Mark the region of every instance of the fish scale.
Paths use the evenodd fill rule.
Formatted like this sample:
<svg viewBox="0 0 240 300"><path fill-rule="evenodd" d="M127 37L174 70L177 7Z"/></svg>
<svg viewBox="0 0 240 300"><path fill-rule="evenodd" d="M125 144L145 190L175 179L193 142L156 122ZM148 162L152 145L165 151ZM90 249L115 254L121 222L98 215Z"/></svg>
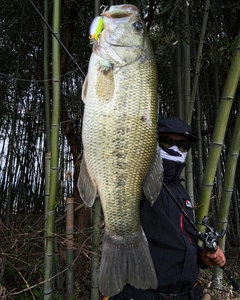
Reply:
<svg viewBox="0 0 240 300"><path fill-rule="evenodd" d="M160 191L162 176L162 166L157 144L157 135L156 131L158 106L157 101L157 77L154 57L144 24L140 18L137 8L132 5L110 6L110 10L103 13L103 30L98 37L98 41L94 45L89 64L88 73L83 86L82 97L85 104L84 110L82 135L84 150L78 183L80 195L86 205L92 206L98 192L100 198L104 215L105 231L103 239L99 277L99 288L103 295L109 296L119 293L127 283L139 288L147 289L157 287L157 279L148 246L141 227L139 209L141 199L142 189L152 206Z"/></svg>

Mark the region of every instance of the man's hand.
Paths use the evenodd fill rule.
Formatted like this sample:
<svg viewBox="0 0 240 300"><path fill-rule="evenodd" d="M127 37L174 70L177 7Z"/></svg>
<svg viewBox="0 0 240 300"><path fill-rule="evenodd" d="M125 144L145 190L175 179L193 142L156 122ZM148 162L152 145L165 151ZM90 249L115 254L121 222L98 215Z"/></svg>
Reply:
<svg viewBox="0 0 240 300"><path fill-rule="evenodd" d="M205 249L204 249L200 252L199 256L201 260L205 265L210 266L216 265L221 267L221 266L225 265L226 261L225 255L224 254L220 248L219 245L215 253L211 252L210 252Z"/></svg>

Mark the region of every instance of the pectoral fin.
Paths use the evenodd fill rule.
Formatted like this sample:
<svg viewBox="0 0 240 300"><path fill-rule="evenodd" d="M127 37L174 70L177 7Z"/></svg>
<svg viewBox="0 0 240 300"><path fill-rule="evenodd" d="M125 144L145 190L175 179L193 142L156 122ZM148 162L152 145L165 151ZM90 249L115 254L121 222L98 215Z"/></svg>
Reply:
<svg viewBox="0 0 240 300"><path fill-rule="evenodd" d="M96 83L97 89L96 91L97 95L98 101L105 103L112 99L114 91L115 86L113 72L112 68L110 68L104 71L98 71L97 76L97 85Z"/></svg>
<svg viewBox="0 0 240 300"><path fill-rule="evenodd" d="M84 157L81 163L80 172L77 184L80 195L80 196L85 204L90 207L93 205L96 197L97 191L97 187L94 181L90 175L88 171L86 161Z"/></svg>
<svg viewBox="0 0 240 300"><path fill-rule="evenodd" d="M146 197L149 201L151 205L152 206L156 200L159 194L162 187L163 177L163 168L162 161L159 149L159 146L157 146L155 154L155 157L154 157L149 171L145 179L143 187L143 191Z"/></svg>
<svg viewBox="0 0 240 300"><path fill-rule="evenodd" d="M88 76L86 76L86 77L83 84L82 89L82 97L81 95L82 99L82 100L85 104L86 99L88 84Z"/></svg>

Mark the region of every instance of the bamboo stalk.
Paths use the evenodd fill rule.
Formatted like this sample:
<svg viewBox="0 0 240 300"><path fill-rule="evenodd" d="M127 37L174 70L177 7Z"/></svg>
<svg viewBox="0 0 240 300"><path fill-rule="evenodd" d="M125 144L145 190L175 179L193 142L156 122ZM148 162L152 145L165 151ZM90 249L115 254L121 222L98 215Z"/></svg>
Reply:
<svg viewBox="0 0 240 300"><path fill-rule="evenodd" d="M232 200L233 206L232 204L234 216L233 218L234 220L234 225L232 226L234 231L233 236L235 236L234 242L235 240L235 245L236 247L240 247L240 224L239 219L240 221L239 206L239 190L238 192L235 184L233 191L233 195ZM230 216L231 218L231 215Z"/></svg>
<svg viewBox="0 0 240 300"><path fill-rule="evenodd" d="M51 161L50 180L49 199L47 207L47 218L46 235L45 258L45 272L44 277L45 281L44 288L44 300L52 299L54 290L54 284L52 277L54 273L54 253L55 249L54 245L55 241L54 239L55 227L55 207L57 190L58 180L58 166L59 152L58 148L59 140L60 111L61 84L60 77L60 46L56 38L54 36L52 39L52 50L53 72L53 100L52 123L51 148ZM56 36L60 36L59 32L60 28L60 14L61 0L53 0L53 29Z"/></svg>
<svg viewBox="0 0 240 300"><path fill-rule="evenodd" d="M9 227L10 220L9 219L11 213L13 201L12 202L13 196L12 190L14 185L12 185L13 180L14 168L14 145L16 133L16 126L17 118L16 120L17 110L17 99L18 85L17 81L15 81L15 85L13 103L12 121L11 126L10 148L10 154L9 161L8 174L9 180L8 197L6 213L6 226ZM16 77L17 79L19 73L20 55L20 42L18 45L18 52L16 68ZM22 36L23 22L21 22L21 25L19 35L19 41L21 40ZM24 12L24 8L23 7L22 16L23 17Z"/></svg>
<svg viewBox="0 0 240 300"><path fill-rule="evenodd" d="M229 149L227 158L226 169L224 177L223 190L220 207L219 213L218 224L217 228L220 232L222 229L227 230L228 218L231 200L235 178L235 174L237 166L239 156L240 146L240 105L239 107L239 111L237 116L231 141ZM225 237L219 241L219 243L223 251L225 251L225 247L226 235Z"/></svg>
<svg viewBox="0 0 240 300"><path fill-rule="evenodd" d="M206 0L205 7L205 12L204 12L202 28L200 37L199 46L198 44L197 58L195 68L195 73L192 90L190 102L188 108L187 116L186 120L188 124L191 124L192 114L196 96L197 92L199 77L200 74L201 60L203 49L204 40L206 33L208 17L210 4L210 0Z"/></svg>
<svg viewBox="0 0 240 300"><path fill-rule="evenodd" d="M237 166L239 156L240 146L240 104L239 109L234 128L233 135L231 141L227 158L226 169L224 177L223 191L220 206L219 215L217 227L217 232L221 232L223 229L227 231L228 220L231 200L232 197L235 178L235 174ZM223 270L219 268L214 267L213 280L213 287L221 287L222 283L223 275ZM222 250L225 251L226 235L223 238L219 240L219 244Z"/></svg>
<svg viewBox="0 0 240 300"><path fill-rule="evenodd" d="M100 238L100 232L101 212L101 203L99 198L98 197L95 201L93 209L93 234L92 243L91 264L91 300L99 299L98 279L99 277L99 264L100 254L99 250Z"/></svg>
<svg viewBox="0 0 240 300"><path fill-rule="evenodd" d="M190 34L189 13L189 5L186 3L184 3L184 22L185 30L184 32L186 41L184 43L183 41L183 46L184 52L183 50L184 58L184 107L185 105L184 113L186 114L190 102L191 80L191 74L190 69L191 71L190 54ZM186 190L187 190L190 197L192 203L194 204L193 176L192 171L192 156L190 151L189 151L186 159L185 174L186 182L185 180ZM185 118L182 116L180 116L180 118Z"/></svg>
<svg viewBox="0 0 240 300"><path fill-rule="evenodd" d="M45 115L45 119L46 139L45 160L45 188L44 192L45 198L45 212L47 212L48 203L49 197L50 173L51 152L51 146L50 142L51 138L50 123L50 111L49 84L49 47L48 42L49 44L49 38L48 29L46 24L44 24L44 93ZM48 21L48 0L44 0L44 17L46 21L47 23ZM47 222L46 224L47 217L45 213L45 215L45 229Z"/></svg>
<svg viewBox="0 0 240 300"><path fill-rule="evenodd" d="M197 175L198 179L198 183L197 190L201 189L200 188L200 185L202 181L203 173L203 153L202 148L203 146L201 134L201 126L202 122L201 115L201 106L200 99L199 90L198 88L197 95L197 109L198 113L196 118L197 126L197 130L199 139L198 144L198 162L197 160L198 166L198 173Z"/></svg>
<svg viewBox="0 0 240 300"><path fill-rule="evenodd" d="M208 212L213 185L215 175L218 164L219 159L221 152L228 119L239 80L240 72L240 34L239 34L236 41L235 50L229 72L225 85L222 96L216 120L211 144L207 162L202 182L200 193L200 197L198 205L197 214L197 222L201 225L202 218L209 213ZM204 226L199 225L199 230L204 230Z"/></svg>
<svg viewBox="0 0 240 300"><path fill-rule="evenodd" d="M177 114L180 118L183 118L184 114L183 109L184 109L183 102L183 96L182 77L183 69L182 62L182 56L181 41L181 37L179 31L177 31L177 42L174 53L174 76L175 74L174 83L174 90L175 92L174 97L176 98L177 104L176 106ZM180 12L178 9L175 18L175 22L177 29L180 25ZM179 5L179 0L177 0L175 5Z"/></svg>
<svg viewBox="0 0 240 300"><path fill-rule="evenodd" d="M186 1L184 4L184 28L185 26L184 35L183 45L184 65L184 114L186 114L187 113L191 97L190 92L191 94L191 71L190 50L190 35L189 10L189 3L188 5ZM185 119L186 115L183 115L179 117Z"/></svg>
<svg viewBox="0 0 240 300"><path fill-rule="evenodd" d="M68 197L66 201L67 206L66 221L66 261L67 265L66 280L66 286L67 296L69 297L73 297L74 291L74 279L73 274L74 276L72 264L74 259L74 250L73 246L74 232L74 201L73 197Z"/></svg>
<svg viewBox="0 0 240 300"><path fill-rule="evenodd" d="M101 0L95 0L94 7L94 15L97 16L98 16L100 12ZM113 5L110 0L109 6Z"/></svg>
<svg viewBox="0 0 240 300"><path fill-rule="evenodd" d="M46 138L46 151L48 154L51 150L51 131L50 126L51 122L50 111L50 105L49 84L49 36L48 29L46 24L44 24L44 94L45 114L45 118ZM48 0L44 0L44 17L47 23L48 23Z"/></svg>

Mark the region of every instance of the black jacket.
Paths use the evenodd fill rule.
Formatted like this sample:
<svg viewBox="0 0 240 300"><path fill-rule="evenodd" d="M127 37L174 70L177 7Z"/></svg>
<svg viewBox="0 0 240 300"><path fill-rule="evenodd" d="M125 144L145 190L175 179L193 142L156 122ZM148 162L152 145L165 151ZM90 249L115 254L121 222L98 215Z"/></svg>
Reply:
<svg viewBox="0 0 240 300"><path fill-rule="evenodd" d="M151 254L156 271L158 280L158 291L164 293L181 293L188 292L197 280L199 272L198 255L201 249L197 244L197 238L195 232L174 201L167 192L165 187L163 186L158 198L152 207L150 205L147 199L143 197L141 205L141 220L142 226L148 240ZM185 165L184 164L166 160L164 160L164 182L191 219L193 220L193 208L189 196L180 181L180 174Z"/></svg>

